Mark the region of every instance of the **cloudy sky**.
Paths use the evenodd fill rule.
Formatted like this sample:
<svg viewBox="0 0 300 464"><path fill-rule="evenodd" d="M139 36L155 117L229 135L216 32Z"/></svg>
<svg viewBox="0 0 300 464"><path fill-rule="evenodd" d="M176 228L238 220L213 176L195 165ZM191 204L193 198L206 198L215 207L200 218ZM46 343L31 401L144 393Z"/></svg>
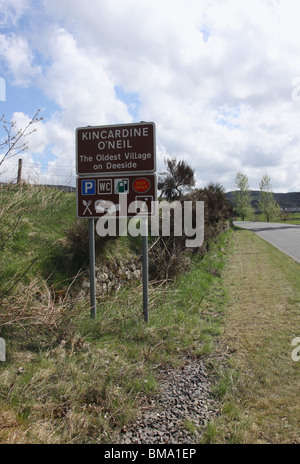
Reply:
<svg viewBox="0 0 300 464"><path fill-rule="evenodd" d="M22 128L39 108L43 119L37 126L37 131L29 137L29 149L23 156L25 177L33 182L75 185L75 128L90 125L118 124L145 121L155 122L157 141L157 171L163 170L165 155L186 160L195 170L198 187L205 186L209 181L222 183L227 191L233 189L236 173L240 171L248 175L251 188L258 189L259 180L266 173L271 177L273 190L277 192L300 191L300 0L0 0L0 113ZM15 179L17 158L4 162L0 169L0 180Z"/></svg>

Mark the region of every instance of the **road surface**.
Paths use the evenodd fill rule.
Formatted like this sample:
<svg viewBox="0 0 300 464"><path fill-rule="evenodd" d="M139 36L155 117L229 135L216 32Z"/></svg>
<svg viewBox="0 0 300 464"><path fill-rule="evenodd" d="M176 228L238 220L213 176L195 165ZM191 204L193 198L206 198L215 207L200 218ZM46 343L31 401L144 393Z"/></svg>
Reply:
<svg viewBox="0 0 300 464"><path fill-rule="evenodd" d="M239 221L234 221L233 224L238 227L244 228L252 231L296 261L300 263L300 225L295 225L280 223L257 222Z"/></svg>

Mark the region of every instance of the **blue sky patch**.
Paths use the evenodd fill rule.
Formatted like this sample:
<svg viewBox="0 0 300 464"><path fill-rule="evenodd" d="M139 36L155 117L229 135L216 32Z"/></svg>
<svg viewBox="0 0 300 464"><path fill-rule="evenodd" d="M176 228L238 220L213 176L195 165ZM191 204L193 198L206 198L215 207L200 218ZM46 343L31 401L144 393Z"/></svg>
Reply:
<svg viewBox="0 0 300 464"><path fill-rule="evenodd" d="M47 115L51 115L53 112L61 110L59 107L54 101L47 98L43 92L36 87L22 87L11 85L6 78L6 101L0 101L0 113L6 115L6 119L10 119L14 112L22 112L30 117L34 115L38 109L42 109L41 116L47 119Z"/></svg>
<svg viewBox="0 0 300 464"><path fill-rule="evenodd" d="M139 112L141 104L138 93L126 93L122 87L120 86L115 86L115 92L118 99L122 101L127 105L128 109L128 111L133 118L134 121L139 121L140 117L139 116Z"/></svg>

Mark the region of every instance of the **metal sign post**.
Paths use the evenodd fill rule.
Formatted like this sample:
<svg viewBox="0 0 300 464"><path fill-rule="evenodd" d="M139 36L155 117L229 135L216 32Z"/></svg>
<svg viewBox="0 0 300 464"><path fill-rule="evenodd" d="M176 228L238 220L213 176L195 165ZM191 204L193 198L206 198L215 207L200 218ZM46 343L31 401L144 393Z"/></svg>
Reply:
<svg viewBox="0 0 300 464"><path fill-rule="evenodd" d="M89 256L90 278L90 299L91 313L91 317L93 320L96 316L96 290L95 267L95 234L94 219L89 219Z"/></svg>
<svg viewBox="0 0 300 464"><path fill-rule="evenodd" d="M149 310L148 291L148 282L149 278L148 273L148 218L142 218L142 259L143 281L143 311L144 319L148 324L149 318L149 313L148 308Z"/></svg>

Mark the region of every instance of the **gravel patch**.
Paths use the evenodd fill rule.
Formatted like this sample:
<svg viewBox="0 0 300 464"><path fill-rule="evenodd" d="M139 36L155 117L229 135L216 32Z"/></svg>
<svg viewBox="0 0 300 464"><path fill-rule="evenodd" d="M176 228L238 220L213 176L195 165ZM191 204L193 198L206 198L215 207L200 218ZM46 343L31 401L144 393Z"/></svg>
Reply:
<svg viewBox="0 0 300 464"><path fill-rule="evenodd" d="M218 414L218 405L212 394L212 379L208 376L205 364L201 359L186 360L179 368L160 368L157 380L160 387L158 394L154 397L145 397L141 401L138 417L135 422L128 428L124 427L120 436L119 443L124 444L196 444L201 437L201 432L208 422Z"/></svg>

